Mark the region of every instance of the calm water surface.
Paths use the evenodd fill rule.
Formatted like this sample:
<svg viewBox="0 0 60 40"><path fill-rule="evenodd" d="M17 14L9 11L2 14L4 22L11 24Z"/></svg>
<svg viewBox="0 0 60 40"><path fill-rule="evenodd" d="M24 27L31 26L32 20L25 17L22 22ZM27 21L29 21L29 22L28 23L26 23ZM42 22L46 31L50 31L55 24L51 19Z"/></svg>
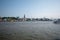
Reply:
<svg viewBox="0 0 60 40"><path fill-rule="evenodd" d="M55 24L51 21L47 22L49 21L37 21L39 22L35 21L33 22L0 22L0 40L60 40L60 24Z"/></svg>

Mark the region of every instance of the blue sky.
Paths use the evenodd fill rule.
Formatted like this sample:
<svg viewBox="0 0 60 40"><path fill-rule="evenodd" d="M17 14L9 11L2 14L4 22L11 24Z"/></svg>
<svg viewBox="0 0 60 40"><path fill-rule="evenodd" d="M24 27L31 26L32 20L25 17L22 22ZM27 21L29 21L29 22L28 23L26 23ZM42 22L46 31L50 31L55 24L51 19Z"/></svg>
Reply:
<svg viewBox="0 0 60 40"><path fill-rule="evenodd" d="M0 16L8 16L6 17L11 16L18 17L16 16L23 17L25 13L26 17L31 18L40 18L44 17L51 18L60 18L60 0L0 0Z"/></svg>

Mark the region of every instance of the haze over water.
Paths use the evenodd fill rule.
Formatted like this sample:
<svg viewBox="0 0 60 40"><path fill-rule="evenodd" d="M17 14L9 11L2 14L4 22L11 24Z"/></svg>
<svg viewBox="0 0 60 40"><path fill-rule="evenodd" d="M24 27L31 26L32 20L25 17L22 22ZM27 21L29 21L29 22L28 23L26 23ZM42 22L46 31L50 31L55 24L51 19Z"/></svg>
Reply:
<svg viewBox="0 0 60 40"><path fill-rule="evenodd" d="M29 22L12 22L14 23L10 22L1 22L0 25L0 40L60 40L60 25L59 24L55 24L51 21L32 21L34 22L31 21Z"/></svg>
<svg viewBox="0 0 60 40"><path fill-rule="evenodd" d="M45 18L46 17L46 18L60 18L60 0L0 0L0 20L1 22L0 22L0 40L60 40L60 24L54 24L53 21L22 21L22 22L21 21L20 22L19 21L17 22L17 20L14 19L13 21L11 18L10 19L12 22L9 21L6 21L6 20L9 20L9 17L18 17L23 19L23 18L26 19L26 18L33 18L34 19L34 18ZM1 17L8 17L8 19L6 18L6 20L4 18L1 18ZM23 17L24 16L24 13L26 17ZM5 20L5 21L2 21L2 20Z"/></svg>

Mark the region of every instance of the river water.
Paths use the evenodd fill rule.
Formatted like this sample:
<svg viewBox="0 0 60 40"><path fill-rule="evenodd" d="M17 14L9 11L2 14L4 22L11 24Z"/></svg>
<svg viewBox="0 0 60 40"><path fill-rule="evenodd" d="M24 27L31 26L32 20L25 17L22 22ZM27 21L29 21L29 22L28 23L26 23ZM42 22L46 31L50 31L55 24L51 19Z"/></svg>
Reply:
<svg viewBox="0 0 60 40"><path fill-rule="evenodd" d="M60 24L55 24L51 21L32 21L34 22L31 21L29 22L0 22L0 40L60 40Z"/></svg>

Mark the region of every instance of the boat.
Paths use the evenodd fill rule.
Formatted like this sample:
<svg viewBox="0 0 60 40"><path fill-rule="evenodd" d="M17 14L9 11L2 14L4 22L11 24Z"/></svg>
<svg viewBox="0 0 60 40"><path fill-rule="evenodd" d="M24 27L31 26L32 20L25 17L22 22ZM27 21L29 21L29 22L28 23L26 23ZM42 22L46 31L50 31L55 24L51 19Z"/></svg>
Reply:
<svg viewBox="0 0 60 40"><path fill-rule="evenodd" d="M60 24L60 19L58 19L53 22L56 24Z"/></svg>

